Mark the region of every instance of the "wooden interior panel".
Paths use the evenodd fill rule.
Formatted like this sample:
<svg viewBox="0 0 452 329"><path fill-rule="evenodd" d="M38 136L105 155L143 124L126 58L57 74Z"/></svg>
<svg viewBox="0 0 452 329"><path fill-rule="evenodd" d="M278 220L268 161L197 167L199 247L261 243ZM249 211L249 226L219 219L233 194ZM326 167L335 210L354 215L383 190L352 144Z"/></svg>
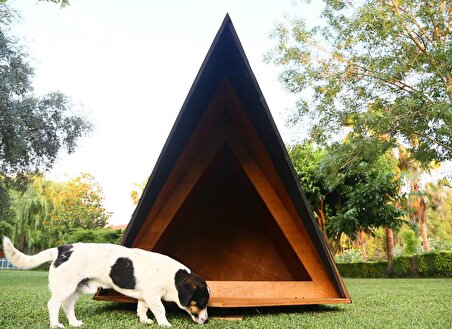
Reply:
<svg viewBox="0 0 452 329"><path fill-rule="evenodd" d="M272 218L266 207L229 149L224 145L218 151L216 155L156 245L153 250L167 254L190 266L192 270L207 280L234 281L274 281L311 280L310 276Z"/></svg>
<svg viewBox="0 0 452 329"><path fill-rule="evenodd" d="M210 159L224 139L224 134L221 128L226 106L226 86L224 82L218 89L211 101L202 119L198 124L196 129L188 141L185 147L166 182L160 191L157 199L150 210L145 221L133 243L133 247L141 248L147 250L151 250L171 220L175 213L210 161Z"/></svg>

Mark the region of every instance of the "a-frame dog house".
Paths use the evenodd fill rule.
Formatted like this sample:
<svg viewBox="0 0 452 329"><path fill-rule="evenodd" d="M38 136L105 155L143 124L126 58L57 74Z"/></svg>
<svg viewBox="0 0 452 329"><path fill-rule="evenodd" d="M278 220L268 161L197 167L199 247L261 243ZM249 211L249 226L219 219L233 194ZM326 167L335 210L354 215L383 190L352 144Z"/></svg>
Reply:
<svg viewBox="0 0 452 329"><path fill-rule="evenodd" d="M298 183L283 143L230 19L226 16L203 63L147 184L122 241L123 245L164 253L184 263L207 281L211 291L210 307L233 307L349 303L350 298L311 212L306 199ZM102 290L94 298L101 300L130 301L114 291Z"/></svg>

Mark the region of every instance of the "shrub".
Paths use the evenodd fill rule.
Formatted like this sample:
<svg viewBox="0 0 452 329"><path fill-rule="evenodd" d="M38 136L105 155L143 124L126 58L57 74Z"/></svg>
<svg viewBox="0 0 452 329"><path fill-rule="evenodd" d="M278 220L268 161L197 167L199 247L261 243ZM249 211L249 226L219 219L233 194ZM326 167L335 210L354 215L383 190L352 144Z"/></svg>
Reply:
<svg viewBox="0 0 452 329"><path fill-rule="evenodd" d="M452 277L452 251L441 251L415 255L413 256L401 256L393 258L393 267L392 272L387 272L387 261L372 262L337 263L339 271L343 277L364 278L399 277Z"/></svg>
<svg viewBox="0 0 452 329"><path fill-rule="evenodd" d="M75 230L65 239L65 243L85 242L100 243L112 243L117 244L120 242L122 235L122 231L109 228L102 228L100 229L79 229Z"/></svg>
<svg viewBox="0 0 452 329"><path fill-rule="evenodd" d="M415 234L412 230L406 230L401 233L402 241L403 239L404 249L404 253L407 255L412 255L416 253L419 245L419 241Z"/></svg>

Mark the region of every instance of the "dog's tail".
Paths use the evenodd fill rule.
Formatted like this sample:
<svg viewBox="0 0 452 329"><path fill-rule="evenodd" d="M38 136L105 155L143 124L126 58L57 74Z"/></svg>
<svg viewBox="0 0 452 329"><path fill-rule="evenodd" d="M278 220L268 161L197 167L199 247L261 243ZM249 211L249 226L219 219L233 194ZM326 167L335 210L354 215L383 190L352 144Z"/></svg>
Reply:
<svg viewBox="0 0 452 329"><path fill-rule="evenodd" d="M57 248L53 248L45 250L35 255L30 256L23 253L16 249L13 244L8 237L4 236L3 239L3 247L6 258L16 267L20 269L31 269L36 267L44 263L52 261L57 258L58 254Z"/></svg>

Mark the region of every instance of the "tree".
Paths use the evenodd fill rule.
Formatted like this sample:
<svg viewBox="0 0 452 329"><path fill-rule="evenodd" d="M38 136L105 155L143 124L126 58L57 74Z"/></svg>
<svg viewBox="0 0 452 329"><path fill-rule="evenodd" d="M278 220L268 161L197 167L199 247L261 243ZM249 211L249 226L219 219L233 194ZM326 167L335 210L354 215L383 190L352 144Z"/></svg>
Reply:
<svg viewBox="0 0 452 329"><path fill-rule="evenodd" d="M130 196L134 205L137 205L145 188L147 181L147 180L141 183L135 183L133 184L134 186L133 190L130 192Z"/></svg>
<svg viewBox="0 0 452 329"><path fill-rule="evenodd" d="M429 223L429 238L436 240L441 240L446 243L452 243L452 190L449 183L446 179L442 179L435 183L431 182L427 183L425 189L428 201L427 215Z"/></svg>
<svg viewBox="0 0 452 329"><path fill-rule="evenodd" d="M363 233L372 233L377 227L389 227L398 228L402 223L403 212L396 206L396 202L401 181L396 174L396 161L386 154L377 158L363 154L358 158L349 159L350 148L356 147L352 133L344 142L335 144L323 150L315 147L309 142L289 147L289 152L301 185L305 191L308 199L327 240L333 255L337 251L342 234L346 234L353 239L364 236ZM364 250L364 241L361 239L361 244Z"/></svg>
<svg viewBox="0 0 452 329"><path fill-rule="evenodd" d="M13 233L12 237L18 244L19 250L39 250L53 246L61 241L63 231L58 221L54 215L61 207L61 193L62 186L46 180L41 176L34 176L25 191L14 190L10 192L12 196L12 212L15 214L13 224Z"/></svg>
<svg viewBox="0 0 452 329"><path fill-rule="evenodd" d="M91 174L83 173L81 175L69 181L65 184L65 188L62 192L62 210L55 214L65 225L68 231L78 228L87 229L103 228L107 223L112 214L106 210L102 204L104 200L102 189Z"/></svg>
<svg viewBox="0 0 452 329"><path fill-rule="evenodd" d="M12 212L15 218L12 222L13 230L12 238L17 242L20 250L27 250L35 251L61 244L75 231L95 229L104 227L111 215L102 205L103 198L101 188L90 174L83 174L74 179L63 183L54 182L46 179L42 176L34 176L30 178L31 182L24 191L18 190L10 190L12 202Z"/></svg>
<svg viewBox="0 0 452 329"><path fill-rule="evenodd" d="M326 220L325 197L328 192L319 169L320 164L326 155L326 151L318 147L315 147L311 142L304 142L306 143L288 146L288 152L293 164L294 169L300 183L312 208L318 224L322 231L325 232Z"/></svg>
<svg viewBox="0 0 452 329"><path fill-rule="evenodd" d="M399 143L406 145L414 158L427 165L431 160L442 161L452 158L452 71L452 2L442 0L372 0L366 1L340 0L325 0L323 14L325 26L309 28L303 19L298 18L277 27L272 36L277 40L277 46L268 54L267 59L285 68L279 79L289 91L300 96L293 119L295 123L308 117L311 124L311 136L319 142L331 141L343 129L353 130L357 137L374 144L375 155L379 156ZM360 154L363 149L356 147L351 155Z"/></svg>
<svg viewBox="0 0 452 329"><path fill-rule="evenodd" d="M27 184L26 179L32 173L42 172L50 168L61 151L73 152L76 148L80 138L91 131L92 125L74 110L70 98L58 92L49 93L41 97L35 96L32 84L34 74L33 69L28 63L27 55L24 49L15 38L11 35L10 26L17 16L5 3L1 1L0 6L0 210L0 217L7 220L8 214L3 214L3 209L9 209L9 200L7 190L20 187L26 188ZM61 6L68 1L61 1Z"/></svg>
<svg viewBox="0 0 452 329"><path fill-rule="evenodd" d="M20 173L42 171L50 168L61 150L65 150L70 153L74 151L80 138L91 130L91 124L85 119L73 112L70 99L62 93L55 92L39 97L33 94L32 80L34 74L33 70L27 62L27 57L23 49L13 37L9 35L8 27L11 21L11 14L9 9L5 4L0 4L0 141L0 172L6 175L14 175Z"/></svg>

